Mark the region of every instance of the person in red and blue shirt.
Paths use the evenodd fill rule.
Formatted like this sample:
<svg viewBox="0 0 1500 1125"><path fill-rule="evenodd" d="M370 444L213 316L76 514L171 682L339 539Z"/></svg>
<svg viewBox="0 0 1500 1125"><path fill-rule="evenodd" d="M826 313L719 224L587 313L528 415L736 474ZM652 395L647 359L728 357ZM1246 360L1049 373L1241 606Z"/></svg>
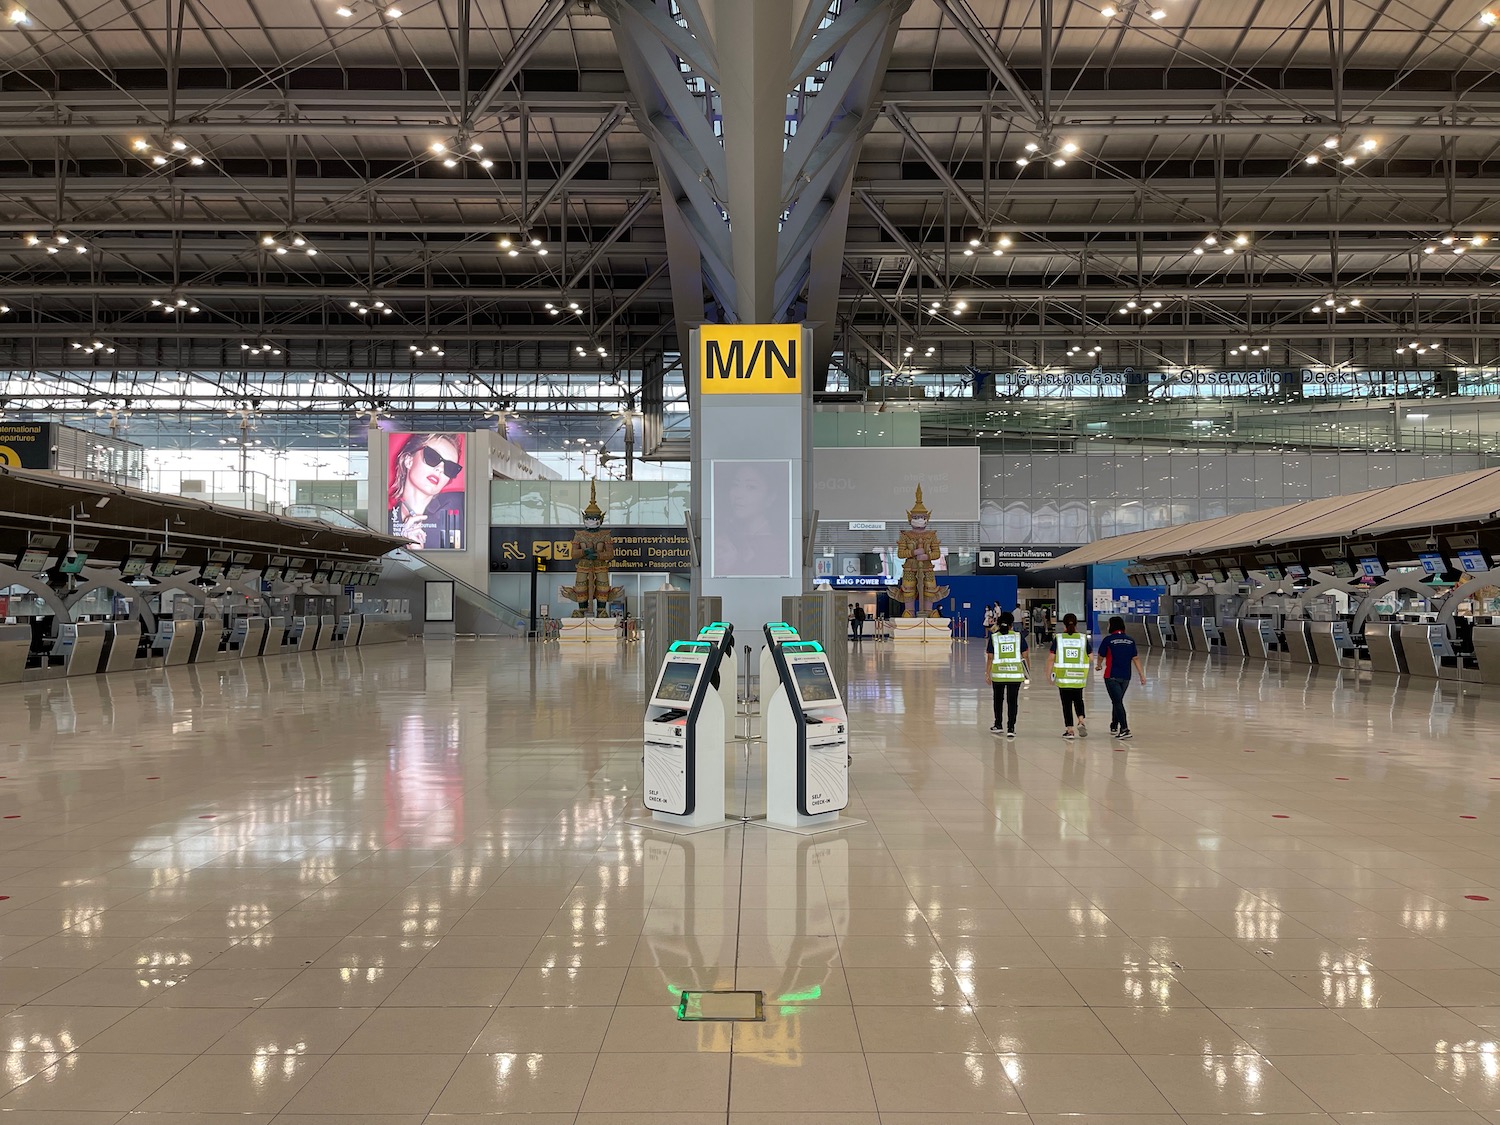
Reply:
<svg viewBox="0 0 1500 1125"><path fill-rule="evenodd" d="M1139 674L1140 682L1144 687L1146 679L1136 642L1126 634L1124 621L1120 616L1110 618L1108 635L1102 640L1097 653L1096 671L1101 671L1112 706L1111 733L1116 739L1125 740L1132 738L1124 701L1130 682L1132 667Z"/></svg>

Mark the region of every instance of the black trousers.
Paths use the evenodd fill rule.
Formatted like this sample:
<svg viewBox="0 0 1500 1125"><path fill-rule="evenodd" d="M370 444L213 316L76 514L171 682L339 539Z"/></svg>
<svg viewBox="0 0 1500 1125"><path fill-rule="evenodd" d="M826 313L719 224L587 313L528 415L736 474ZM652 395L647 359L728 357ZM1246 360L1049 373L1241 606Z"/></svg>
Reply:
<svg viewBox="0 0 1500 1125"><path fill-rule="evenodd" d="M1060 687L1059 692L1065 727L1072 728L1075 724L1075 711L1078 719L1085 719L1084 693L1082 687Z"/></svg>
<svg viewBox="0 0 1500 1125"><path fill-rule="evenodd" d="M1125 696L1130 684L1129 679L1106 678L1104 682L1110 699L1112 708L1111 721L1112 726L1122 730L1129 730L1125 704Z"/></svg>
<svg viewBox="0 0 1500 1125"><path fill-rule="evenodd" d="M1014 732L1018 713L1019 694L1021 682L992 682L994 725ZM1009 713L1009 722L1008 727L1005 720L1007 705Z"/></svg>

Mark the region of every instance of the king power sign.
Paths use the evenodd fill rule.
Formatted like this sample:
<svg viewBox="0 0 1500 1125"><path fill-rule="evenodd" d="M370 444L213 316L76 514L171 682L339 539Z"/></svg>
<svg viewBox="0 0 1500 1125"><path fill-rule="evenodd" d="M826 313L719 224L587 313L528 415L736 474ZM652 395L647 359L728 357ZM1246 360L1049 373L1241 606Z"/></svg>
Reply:
<svg viewBox="0 0 1500 1125"><path fill-rule="evenodd" d="M705 394L800 394L803 389L803 328L794 324L765 325L704 325L699 330L699 390Z"/></svg>

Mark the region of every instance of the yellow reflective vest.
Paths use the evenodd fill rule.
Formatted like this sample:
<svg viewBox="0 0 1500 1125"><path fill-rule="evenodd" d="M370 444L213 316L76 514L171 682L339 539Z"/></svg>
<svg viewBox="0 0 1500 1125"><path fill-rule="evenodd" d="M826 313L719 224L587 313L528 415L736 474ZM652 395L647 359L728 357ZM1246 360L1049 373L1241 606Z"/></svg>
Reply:
<svg viewBox="0 0 1500 1125"><path fill-rule="evenodd" d="M1056 686L1066 688L1086 686L1089 670L1088 639L1085 635L1060 633L1055 636L1056 652L1053 668Z"/></svg>
<svg viewBox="0 0 1500 1125"><path fill-rule="evenodd" d="M990 668L990 678L992 682L1022 682L1026 677L1025 668L1022 658L1022 636L1017 633L997 633L991 634L990 641L992 649Z"/></svg>

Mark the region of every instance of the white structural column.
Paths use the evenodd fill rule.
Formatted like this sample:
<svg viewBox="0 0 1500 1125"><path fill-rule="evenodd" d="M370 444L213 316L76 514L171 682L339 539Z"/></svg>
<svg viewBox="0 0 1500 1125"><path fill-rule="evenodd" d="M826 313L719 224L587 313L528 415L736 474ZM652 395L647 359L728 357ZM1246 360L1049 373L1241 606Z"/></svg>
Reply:
<svg viewBox="0 0 1500 1125"><path fill-rule="evenodd" d="M694 594L721 597L723 619L735 623L737 643L762 647L761 625L781 617L781 597L803 593L811 579L803 562L811 512L811 391L806 369L812 334L806 327L787 325L702 326L692 332L688 375L693 394L692 461L693 514L701 539L700 567L695 573Z"/></svg>
<svg viewBox="0 0 1500 1125"><path fill-rule="evenodd" d="M896 32L910 0L654 0L600 0L610 20L632 95L631 110L652 148L660 179L679 339L685 348L689 329L705 321L746 324L808 321L815 330L815 352L805 365L815 388L824 384L832 355L852 171L864 136L876 118L873 108Z"/></svg>

